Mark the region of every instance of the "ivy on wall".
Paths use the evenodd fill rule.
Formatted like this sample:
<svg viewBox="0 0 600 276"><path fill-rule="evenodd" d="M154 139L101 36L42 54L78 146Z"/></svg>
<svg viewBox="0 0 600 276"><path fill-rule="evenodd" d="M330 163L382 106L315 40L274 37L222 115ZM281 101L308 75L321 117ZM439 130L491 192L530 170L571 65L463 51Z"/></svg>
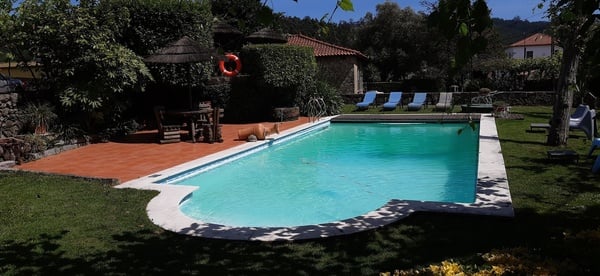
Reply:
<svg viewBox="0 0 600 276"><path fill-rule="evenodd" d="M242 53L246 64L253 65L248 68L247 73L257 76L264 85L276 88L286 88L300 86L308 81L314 83L317 67L312 48L308 47L284 45L278 44L263 44L261 45L255 45L247 46L242 49Z"/></svg>
<svg viewBox="0 0 600 276"><path fill-rule="evenodd" d="M241 51L240 56L244 65L243 74L249 76L244 81L247 85L233 85L232 89L238 88L247 91L252 86L255 93L251 95L245 95L245 101L260 102L259 106L253 107L263 111L256 114L272 114L272 108L301 106L307 95L311 94L316 92L316 82L317 66L312 48L306 47L277 44L246 45ZM232 90L232 95L240 94Z"/></svg>
<svg viewBox="0 0 600 276"><path fill-rule="evenodd" d="M228 105L227 119L238 122L276 120L280 118L273 118L273 109L283 107L298 107L301 115L306 115L307 109L307 104L312 97L320 97L326 105L326 115L339 114L344 101L336 91L325 83L317 81L317 75L320 74L312 48L308 47L277 44L246 45L239 54L243 64L242 74L232 79L230 99Z"/></svg>

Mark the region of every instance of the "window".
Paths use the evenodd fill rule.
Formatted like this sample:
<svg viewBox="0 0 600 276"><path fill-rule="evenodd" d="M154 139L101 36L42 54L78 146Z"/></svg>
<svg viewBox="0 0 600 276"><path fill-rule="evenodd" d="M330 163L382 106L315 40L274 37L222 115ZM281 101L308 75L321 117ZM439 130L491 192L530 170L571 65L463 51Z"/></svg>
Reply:
<svg viewBox="0 0 600 276"><path fill-rule="evenodd" d="M533 58L533 51L526 51L526 57L524 58Z"/></svg>

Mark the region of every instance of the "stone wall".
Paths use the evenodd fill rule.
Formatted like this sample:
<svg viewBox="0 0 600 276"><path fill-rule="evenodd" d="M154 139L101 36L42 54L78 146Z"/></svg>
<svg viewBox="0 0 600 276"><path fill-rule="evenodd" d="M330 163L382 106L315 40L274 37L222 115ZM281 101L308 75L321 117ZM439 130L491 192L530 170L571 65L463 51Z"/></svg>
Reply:
<svg viewBox="0 0 600 276"><path fill-rule="evenodd" d="M18 93L4 92L0 92L0 138L9 137L13 137L17 135L19 131L20 127L20 123L18 121L18 113L17 104L19 96Z"/></svg>
<svg viewBox="0 0 600 276"><path fill-rule="evenodd" d="M516 106L552 106L554 103L554 96L556 94L552 91L515 91L513 92L502 92L494 94L492 98L494 102L501 101L509 105ZM478 93L474 92L455 92L453 98L455 103L465 104L469 103L472 97L478 96Z"/></svg>
<svg viewBox="0 0 600 276"><path fill-rule="evenodd" d="M320 78L324 79L334 88L339 91L340 94L354 94L354 65L358 63L357 57L352 56L335 56L331 57L317 57L317 61L319 68L319 74L321 74Z"/></svg>
<svg viewBox="0 0 600 276"><path fill-rule="evenodd" d="M19 139L14 138L18 133L20 129L20 124L18 121L18 114L19 110L17 109L18 95L17 93L5 92L0 92L0 161L14 160L19 164L22 160L22 153L23 141Z"/></svg>

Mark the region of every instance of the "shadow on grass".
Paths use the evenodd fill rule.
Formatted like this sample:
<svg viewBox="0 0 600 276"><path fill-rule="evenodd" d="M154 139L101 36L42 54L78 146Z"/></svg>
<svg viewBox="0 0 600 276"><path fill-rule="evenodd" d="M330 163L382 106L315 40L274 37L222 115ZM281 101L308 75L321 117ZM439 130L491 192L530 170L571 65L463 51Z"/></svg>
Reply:
<svg viewBox="0 0 600 276"><path fill-rule="evenodd" d="M279 274L376 274L382 271L390 271L425 266L448 259L462 259L477 264L482 253L509 248L525 248L533 254L551 261L559 262L567 258L576 263L580 274L595 274L600 272L600 237L589 239L580 234L598 230L600 206L596 205L576 213L559 211L551 214L538 214L529 209L517 209L516 218L505 218L429 213L417 213L406 219L379 229L351 235L324 239L294 242L269 242L227 241L188 237L166 232L158 234L148 230L118 234L111 238L119 245L118 250L77 257L66 257L60 246L61 241L67 235L67 231L56 234L43 234L24 242L10 241L2 245L0 273L8 271L15 274L42 275L67 274L121 274L125 275L186 274L254 275Z"/></svg>
<svg viewBox="0 0 600 276"><path fill-rule="evenodd" d="M545 156L541 157L535 157L525 157L519 158L520 162L519 165L506 165L506 169L518 169L532 173L538 174L542 173L551 172L558 167L568 170L570 174L569 178L577 180L589 180L592 163L589 164L589 171L586 160L577 162L570 160L555 160L549 159ZM554 179L554 183L564 184L566 180L560 178Z"/></svg>
<svg viewBox="0 0 600 276"><path fill-rule="evenodd" d="M510 139L500 139L498 140L502 143L514 143L522 145L525 144L533 145L544 146L547 144L543 142L533 141L516 140Z"/></svg>
<svg viewBox="0 0 600 276"><path fill-rule="evenodd" d="M538 121L541 123L548 123L550 119L551 115L552 114L544 113L538 113L534 112L530 113L525 112L525 113L522 112L518 114L521 114L527 117L532 121Z"/></svg>

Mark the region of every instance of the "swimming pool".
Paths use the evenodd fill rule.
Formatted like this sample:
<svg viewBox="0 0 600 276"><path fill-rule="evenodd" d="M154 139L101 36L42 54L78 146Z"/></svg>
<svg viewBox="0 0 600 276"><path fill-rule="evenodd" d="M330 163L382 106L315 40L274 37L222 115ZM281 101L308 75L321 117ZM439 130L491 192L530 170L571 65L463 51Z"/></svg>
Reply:
<svg viewBox="0 0 600 276"><path fill-rule="evenodd" d="M457 136L457 130L465 128L465 123L434 124L416 123L333 123L307 133L297 135L283 143L276 143L263 150L209 170L198 168L201 173L178 180L174 184L196 186L200 188L181 205L182 212L190 217L207 222L232 226L268 227L319 224L356 217L383 206L392 199L472 203L475 197L478 143L478 131L466 131Z"/></svg>
<svg viewBox="0 0 600 276"><path fill-rule="evenodd" d="M148 214L154 223L166 229L179 233L213 238L255 240L291 240L333 236L357 232L380 227L398 220L415 212L421 211L477 214L501 216L513 216L512 203L493 116L482 116L480 120L479 146L476 170L476 179L474 200L465 200L465 202L447 202L423 200L392 199L375 209L356 217L323 223L298 226L280 226L274 227L252 226L235 226L218 223L213 223L189 217L180 211L179 205L203 190L192 186L167 184L171 180L189 176L199 167L208 167L217 166L234 156L244 156L267 148L271 145L298 135L305 131L309 132L328 123L327 120L314 124L310 124L285 131L272 140L255 143L248 143L212 156L205 157L120 185L122 187L158 190L162 192L147 205ZM376 122L382 117L375 117Z"/></svg>

